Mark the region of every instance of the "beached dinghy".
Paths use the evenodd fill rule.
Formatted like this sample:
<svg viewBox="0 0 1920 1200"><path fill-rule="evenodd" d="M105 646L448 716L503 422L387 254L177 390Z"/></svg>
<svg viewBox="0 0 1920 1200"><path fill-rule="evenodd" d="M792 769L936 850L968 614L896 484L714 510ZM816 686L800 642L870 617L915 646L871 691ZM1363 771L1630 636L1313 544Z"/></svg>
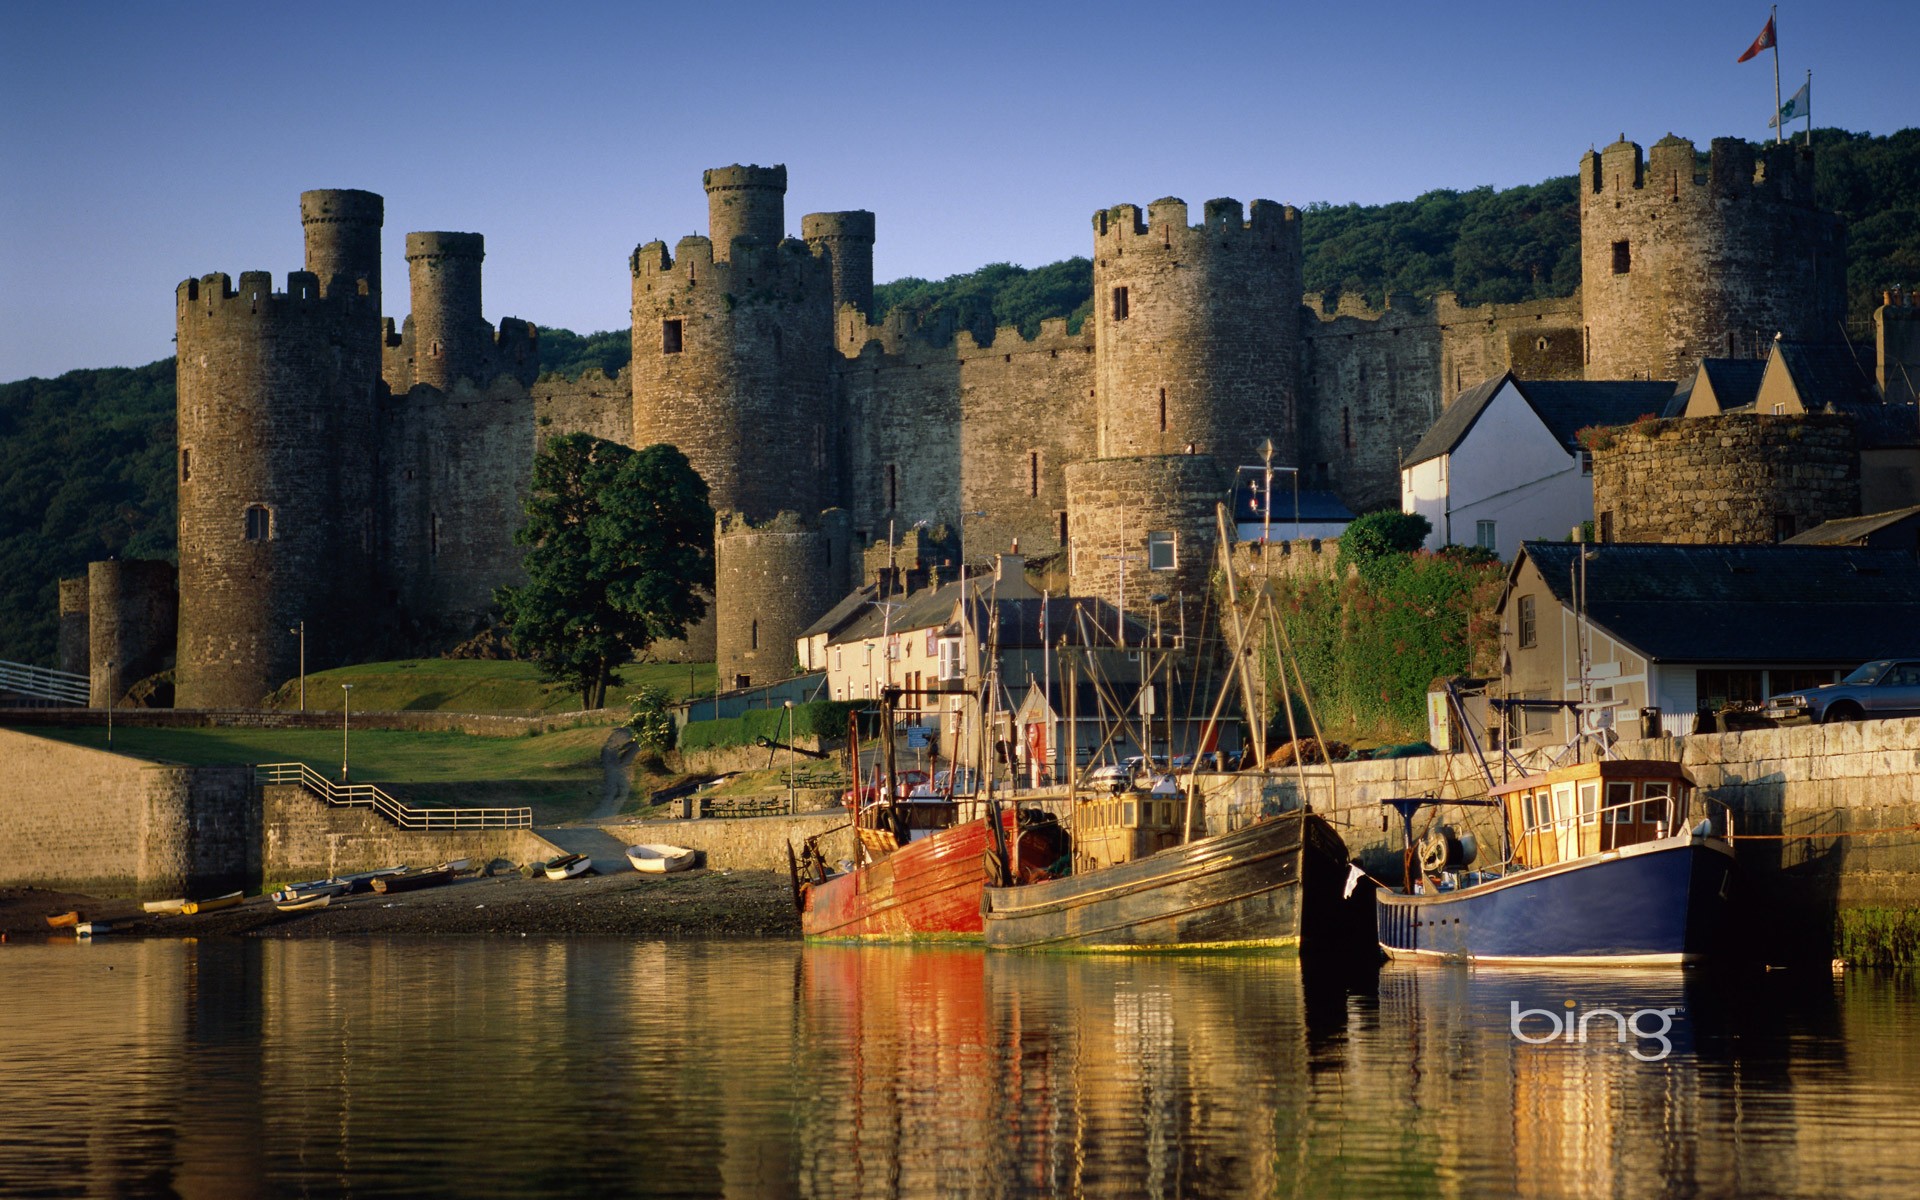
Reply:
<svg viewBox="0 0 1920 1200"><path fill-rule="evenodd" d="M63 913L46 916L47 925L54 928L66 928L75 927L81 923L80 914L76 911L70 911Z"/></svg>
<svg viewBox="0 0 1920 1200"><path fill-rule="evenodd" d="M75 928L76 936L86 938L98 935L103 935L113 931L117 927L106 921L80 922Z"/></svg>
<svg viewBox="0 0 1920 1200"><path fill-rule="evenodd" d="M181 911L185 914L190 915L220 910L240 905L245 897L242 891L235 891L218 897L197 901L190 900L184 904Z"/></svg>
<svg viewBox="0 0 1920 1200"><path fill-rule="evenodd" d="M590 856L578 854L567 854L548 861L542 865L548 879L557 881L582 875L594 869Z"/></svg>
<svg viewBox="0 0 1920 1200"><path fill-rule="evenodd" d="M389 875L383 875L372 880L372 888L380 894L391 894L421 889L451 883L454 872L445 866L435 868Z"/></svg>
<svg viewBox="0 0 1920 1200"><path fill-rule="evenodd" d="M182 912L187 902L186 898L176 898L143 902L142 907L147 913L161 915L176 915Z"/></svg>
<svg viewBox="0 0 1920 1200"><path fill-rule="evenodd" d="M352 888L346 880L332 879L293 884L272 894L270 899L279 906L316 898L347 894Z"/></svg>
<svg viewBox="0 0 1920 1200"><path fill-rule="evenodd" d="M276 907L282 912L295 912L327 907L335 895L341 893L321 893L304 896L305 897L277 903Z"/></svg>
<svg viewBox="0 0 1920 1200"><path fill-rule="evenodd" d="M639 844L627 847L626 854L635 871L646 873L664 873L680 871L694 866L699 851L668 844Z"/></svg>

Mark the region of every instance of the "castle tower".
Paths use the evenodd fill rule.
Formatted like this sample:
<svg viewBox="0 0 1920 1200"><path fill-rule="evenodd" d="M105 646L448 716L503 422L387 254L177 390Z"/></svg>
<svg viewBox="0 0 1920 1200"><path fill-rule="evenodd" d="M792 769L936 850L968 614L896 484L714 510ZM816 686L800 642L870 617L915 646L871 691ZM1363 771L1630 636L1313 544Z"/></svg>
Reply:
<svg viewBox="0 0 1920 1200"><path fill-rule="evenodd" d="M88 564L89 705L96 708L118 703L131 686L164 669L166 660L174 653L178 614L175 568L169 562L154 560L105 560Z"/></svg>
<svg viewBox="0 0 1920 1200"><path fill-rule="evenodd" d="M1189 445L1228 464L1256 462L1264 440L1271 438L1280 463L1296 462L1296 399L1300 369L1301 243L1296 210L1258 199L1244 221L1240 202L1226 198L1207 202L1202 225L1189 227L1185 202L1167 198L1151 204L1144 219L1136 206L1122 205L1094 214L1095 399L1099 458L1182 453Z"/></svg>
<svg viewBox="0 0 1920 1200"><path fill-rule="evenodd" d="M837 320L843 305L852 303L862 317L871 317L873 304L873 248L875 240L875 216L870 211L856 211L807 214L802 221L803 238L815 254L828 260L832 268L832 312Z"/></svg>
<svg viewBox="0 0 1920 1200"><path fill-rule="evenodd" d="M1209 596L1209 578L1217 560L1216 504L1228 497L1230 474L1215 455L1195 454L1088 460L1065 467L1069 547L1069 590L1072 595L1105 599L1135 617L1151 617L1151 596L1183 597L1189 606Z"/></svg>
<svg viewBox="0 0 1920 1200"><path fill-rule="evenodd" d="M1875 311L1876 379L1886 404L1911 404L1920 398L1920 304L1914 290L1883 291L1883 304Z"/></svg>
<svg viewBox="0 0 1920 1200"><path fill-rule="evenodd" d="M704 171L703 182L709 204L709 229L717 261L729 261L733 240L743 237L752 238L764 247L776 246L785 239L784 204L787 178L785 165L766 167L735 165Z"/></svg>
<svg viewBox="0 0 1920 1200"><path fill-rule="evenodd" d="M793 675L799 634L834 605L848 589L852 542L845 510L832 509L807 522L789 511L757 525L736 513L721 514L715 536L717 675L719 689L773 682Z"/></svg>
<svg viewBox="0 0 1920 1200"><path fill-rule="evenodd" d="M177 389L180 610L176 694L180 707L251 706L297 670L298 644L288 629L306 621L309 668L346 661L364 645L373 604L375 415L380 376L380 321L376 289L336 287L326 295L315 272L290 272L285 292L275 292L268 272L246 272L236 288L224 273L186 281L177 288ZM315 222L308 221L309 253L320 265L343 264L335 279L378 279L358 272L367 258L314 247ZM361 192L344 195L367 198L353 207L378 214L379 198ZM315 192L305 194L302 213L313 213Z"/></svg>
<svg viewBox="0 0 1920 1200"><path fill-rule="evenodd" d="M493 328L482 316L482 288L483 236L477 233L419 232L407 234L406 249L411 291L411 311L406 323L406 337L411 343L412 382L450 391L454 381L464 377L484 384L494 346Z"/></svg>
<svg viewBox="0 0 1920 1200"><path fill-rule="evenodd" d="M1641 147L1624 139L1582 158L1579 177L1585 374L1588 379L1682 379L1705 357L1763 357L1777 332L1789 340L1837 340L1845 313L1844 238L1838 219L1815 208L1812 153L1792 143L1755 149L1740 138L1715 139L1704 162L1691 141L1668 135L1643 162Z"/></svg>
<svg viewBox="0 0 1920 1200"><path fill-rule="evenodd" d="M300 202L305 241L305 269L319 278L322 296L334 296L339 286L369 298L376 317L380 309L381 251L380 237L384 219L384 198L374 193L353 189L303 191Z"/></svg>

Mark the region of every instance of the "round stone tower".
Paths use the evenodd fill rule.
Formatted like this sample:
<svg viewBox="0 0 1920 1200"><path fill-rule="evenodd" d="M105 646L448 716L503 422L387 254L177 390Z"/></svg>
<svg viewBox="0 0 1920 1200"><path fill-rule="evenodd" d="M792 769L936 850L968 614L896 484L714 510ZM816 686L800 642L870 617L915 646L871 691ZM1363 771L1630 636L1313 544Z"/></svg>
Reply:
<svg viewBox="0 0 1920 1200"><path fill-rule="evenodd" d="M716 261L713 244L703 237L682 238L671 255L660 241L643 246L633 254L633 437L636 447L666 442L679 447L708 484L716 511L737 510L758 521L782 511L815 512L836 490L829 476L829 359L832 349L829 266L794 239L773 246L737 241L731 261Z"/></svg>
<svg viewBox="0 0 1920 1200"><path fill-rule="evenodd" d="M317 272L291 272L285 292L275 292L268 272L243 272L237 289L223 273L183 282L177 290L177 387L180 617L175 699L181 707L251 706L297 670L298 644L288 628L307 622L309 668L344 662L362 649L373 608L375 409L380 377L380 316L375 297L355 287L324 294ZM334 278L377 278L377 265L369 277L341 268ZM306 194L302 210L312 212L313 193Z"/></svg>
<svg viewBox="0 0 1920 1200"><path fill-rule="evenodd" d="M175 567L169 562L152 560L106 560L88 564L89 657L89 706L102 707L118 703L129 687L163 669L175 646L178 612Z"/></svg>
<svg viewBox="0 0 1920 1200"><path fill-rule="evenodd" d="M1597 533L1602 541L1664 543L1770 543L1800 533L1829 520L1859 515L1861 500L1859 463L1852 418L1835 414L1778 415L1736 412L1709 417L1648 421L1606 432L1594 455L1593 483Z"/></svg>
<svg viewBox="0 0 1920 1200"><path fill-rule="evenodd" d="M851 541L846 513L835 508L808 522L791 512L781 513L765 523L755 524L735 512L721 515L715 537L717 673L720 690L776 681L793 675L799 634L841 599L849 573Z"/></svg>
<svg viewBox="0 0 1920 1200"><path fill-rule="evenodd" d="M852 304L862 316L871 317L873 302L873 250L875 239L875 216L870 211L855 211L807 214L802 220L803 238L816 255L826 258L832 268L832 311L837 318L842 305Z"/></svg>
<svg viewBox="0 0 1920 1200"><path fill-rule="evenodd" d="M318 278L322 296L334 296L342 289L368 297L377 316L380 306L381 231L384 219L384 200L377 194L352 188L304 191L301 196L301 210L305 241L305 268Z"/></svg>
<svg viewBox="0 0 1920 1200"><path fill-rule="evenodd" d="M1755 149L1740 138L1715 139L1704 160L1688 140L1668 135L1643 159L1640 145L1622 140L1582 158L1579 177L1585 374L1588 379L1681 379L1689 376L1703 357L1763 357L1777 332L1790 340L1830 341L1838 334L1845 310L1845 244L1838 219L1815 208L1813 154L1792 143Z"/></svg>
<svg viewBox="0 0 1920 1200"><path fill-rule="evenodd" d="M456 379L467 378L481 384L494 347L493 328L482 316L482 266L485 240L479 233L417 232L406 235L406 258L409 266L411 305L405 335L412 345L412 382L449 390Z"/></svg>
<svg viewBox="0 0 1920 1200"><path fill-rule="evenodd" d="M1102 598L1137 616L1151 615L1151 595L1184 595L1189 603L1206 599L1218 545L1216 504L1228 497L1229 473L1213 455L1197 454L1090 460L1065 466L1069 546L1069 590L1072 595Z"/></svg>
<svg viewBox="0 0 1920 1200"><path fill-rule="evenodd" d="M735 165L704 171L703 181L709 204L709 227L716 261L730 261L733 241L738 238L752 238L765 247L776 246L785 239L784 205L787 177L785 165L766 167Z"/></svg>
<svg viewBox="0 0 1920 1200"><path fill-rule="evenodd" d="M1182 453L1188 446L1228 464L1256 462L1264 440L1272 438L1278 462L1296 462L1296 398L1300 366L1301 244L1296 210L1256 199L1246 220L1238 200L1216 199L1205 204L1203 225L1188 226L1185 202L1165 198L1150 205L1144 219L1136 206L1123 205L1094 214L1095 391L1097 455L1103 458Z"/></svg>

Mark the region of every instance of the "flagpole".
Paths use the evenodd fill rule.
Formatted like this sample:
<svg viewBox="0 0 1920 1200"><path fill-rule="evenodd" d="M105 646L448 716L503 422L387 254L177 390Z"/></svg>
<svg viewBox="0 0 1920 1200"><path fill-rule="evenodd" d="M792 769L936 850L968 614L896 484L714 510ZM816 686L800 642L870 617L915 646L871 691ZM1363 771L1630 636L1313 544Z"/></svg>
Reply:
<svg viewBox="0 0 1920 1200"><path fill-rule="evenodd" d="M1778 34L1777 21L1777 5L1773 5L1771 11L1770 23L1774 34L1772 47L1773 51L1776 101L1775 110L1778 115L1781 105L1781 96L1779 76ZM1774 123L1776 130L1776 144L1783 144L1783 123L1777 116Z"/></svg>
<svg viewBox="0 0 1920 1200"><path fill-rule="evenodd" d="M1810 88L1811 70L1808 69L1805 87L1807 99L1807 109L1806 114L1807 122L1805 146L1810 149L1811 143L1811 121L1810 100L1811 92Z"/></svg>

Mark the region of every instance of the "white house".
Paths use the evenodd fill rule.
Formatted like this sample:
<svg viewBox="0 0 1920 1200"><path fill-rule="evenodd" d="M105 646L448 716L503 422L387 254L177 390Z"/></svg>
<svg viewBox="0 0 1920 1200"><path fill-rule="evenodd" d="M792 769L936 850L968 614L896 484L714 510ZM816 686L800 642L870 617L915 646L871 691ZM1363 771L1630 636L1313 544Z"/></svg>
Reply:
<svg viewBox="0 0 1920 1200"><path fill-rule="evenodd" d="M1402 511L1427 517L1432 527L1427 549L1453 544L1478 545L1510 560L1523 540L1567 537L1571 529L1594 518L1591 463L1576 436L1583 427L1626 424L1643 415L1660 415L1674 394L1671 381L1522 382L1509 371L1459 395L1417 445L1402 465Z"/></svg>

